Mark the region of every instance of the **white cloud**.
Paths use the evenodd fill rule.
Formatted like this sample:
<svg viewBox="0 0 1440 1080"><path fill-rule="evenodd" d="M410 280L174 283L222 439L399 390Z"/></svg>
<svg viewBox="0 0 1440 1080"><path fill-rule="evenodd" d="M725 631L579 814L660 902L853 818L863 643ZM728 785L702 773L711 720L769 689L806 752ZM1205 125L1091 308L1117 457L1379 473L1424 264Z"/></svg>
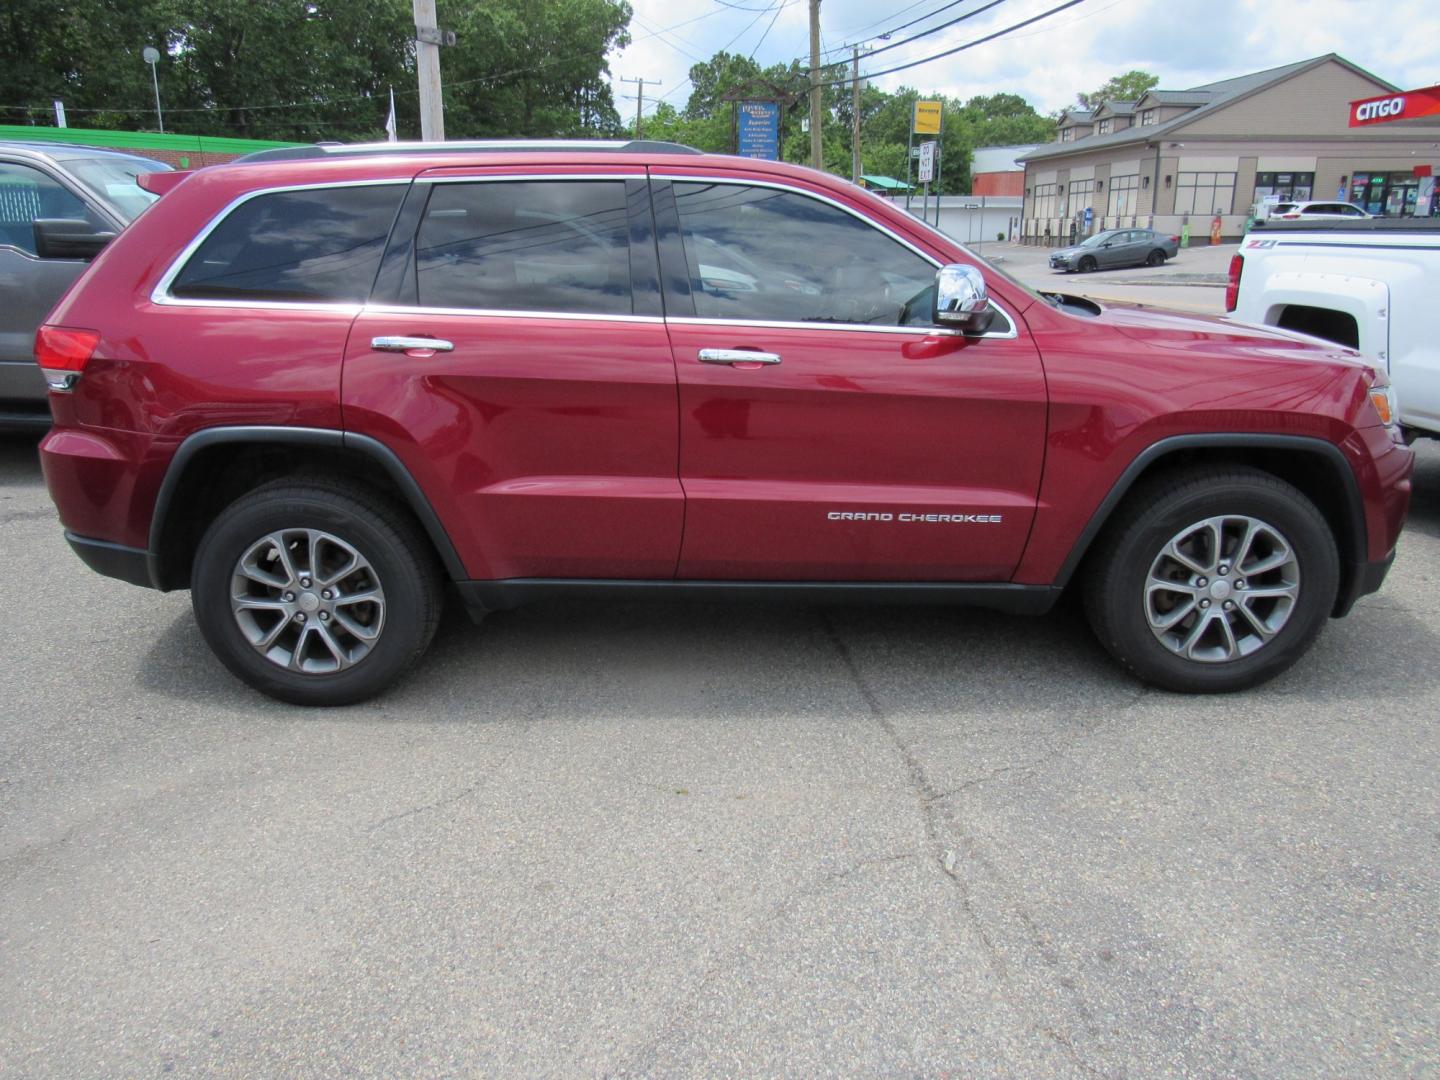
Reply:
<svg viewBox="0 0 1440 1080"><path fill-rule="evenodd" d="M876 81L885 90L908 85L961 97L1002 92L1019 93L1044 113L1071 103L1077 91L1094 89L1112 76L1135 67L1155 73L1165 88L1182 88L1335 52L1382 78L1408 89L1440 81L1433 45L1440 37L1440 9L1430 0L1388 0L1382 7L1371 0L1311 0L1280 5L1268 0L1087 0L1075 7L989 43ZM769 0L726 0L753 10L738 10L716 0L631 0L637 17L631 24L635 43L610 59L612 74L663 79L656 92L682 108L688 96L687 72L697 57L707 58L728 43L730 51L748 55L765 35L754 57L764 65L809 55L806 0L790 0L776 13ZM979 16L872 58L869 70L878 70L963 44L1047 10L1061 0L1010 0ZM910 8L899 0L824 0L821 19L824 45L833 50L938 8L938 0ZM959 6L897 33L897 40L974 8L979 4ZM616 84L622 115L634 110L633 84Z"/></svg>

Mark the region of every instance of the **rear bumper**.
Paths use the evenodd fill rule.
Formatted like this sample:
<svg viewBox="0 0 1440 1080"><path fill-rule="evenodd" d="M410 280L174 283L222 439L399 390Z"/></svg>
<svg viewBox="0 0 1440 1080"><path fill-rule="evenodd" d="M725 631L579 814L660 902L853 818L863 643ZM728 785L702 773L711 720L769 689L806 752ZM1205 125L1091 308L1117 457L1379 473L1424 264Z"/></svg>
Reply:
<svg viewBox="0 0 1440 1080"><path fill-rule="evenodd" d="M102 575L147 588L157 588L152 576L151 560L147 551L86 537L67 531L64 536L72 549L89 568Z"/></svg>

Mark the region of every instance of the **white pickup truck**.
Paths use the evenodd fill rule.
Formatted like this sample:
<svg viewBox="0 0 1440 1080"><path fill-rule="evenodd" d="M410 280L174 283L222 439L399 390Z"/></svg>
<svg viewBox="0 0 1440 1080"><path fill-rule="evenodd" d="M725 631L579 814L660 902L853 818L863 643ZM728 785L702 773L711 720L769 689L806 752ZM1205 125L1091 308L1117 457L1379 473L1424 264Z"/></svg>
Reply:
<svg viewBox="0 0 1440 1080"><path fill-rule="evenodd" d="M1421 434L1440 438L1440 218L1315 221L1265 225L1248 233L1231 263L1225 304L1234 320L1290 329L1358 349L1378 368L1388 371L1407 440Z"/></svg>

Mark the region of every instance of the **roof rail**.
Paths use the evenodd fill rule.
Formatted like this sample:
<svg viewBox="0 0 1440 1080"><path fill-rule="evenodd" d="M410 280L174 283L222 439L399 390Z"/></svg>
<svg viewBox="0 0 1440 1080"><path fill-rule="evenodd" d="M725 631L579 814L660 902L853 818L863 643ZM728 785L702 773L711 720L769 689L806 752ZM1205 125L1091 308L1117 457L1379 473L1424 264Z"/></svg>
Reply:
<svg viewBox="0 0 1440 1080"><path fill-rule="evenodd" d="M235 162L265 162L405 154L449 154L473 152L586 152L703 154L702 150L676 143L642 139L638 140L482 140L435 142L383 142L352 144L325 143L260 151L238 158Z"/></svg>

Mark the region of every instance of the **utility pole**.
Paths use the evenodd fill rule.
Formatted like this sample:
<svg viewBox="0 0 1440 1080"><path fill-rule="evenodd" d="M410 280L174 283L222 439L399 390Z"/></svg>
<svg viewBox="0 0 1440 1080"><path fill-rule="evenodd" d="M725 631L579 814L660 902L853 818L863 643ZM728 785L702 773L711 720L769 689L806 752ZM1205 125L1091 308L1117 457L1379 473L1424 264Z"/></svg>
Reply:
<svg viewBox="0 0 1440 1080"><path fill-rule="evenodd" d="M823 168L821 120L821 107L822 91L820 85L820 0L809 0L809 20L811 61L810 76L810 104L811 166L818 170Z"/></svg>
<svg viewBox="0 0 1440 1080"><path fill-rule="evenodd" d="M635 139L641 138L644 87L648 81L653 86L663 85L663 81L656 79L647 79L643 77L634 78L622 77L621 82L637 83L637 107L635 129Z"/></svg>
<svg viewBox="0 0 1440 1080"><path fill-rule="evenodd" d="M416 30L416 55L419 90L419 101L422 139L427 142L444 141L443 99L440 68L439 51L442 36L438 28L435 0L413 0L413 13Z"/></svg>
<svg viewBox="0 0 1440 1080"><path fill-rule="evenodd" d="M861 135L861 99L859 70L860 44L852 45L852 182L858 184L860 179L861 161L860 139Z"/></svg>

